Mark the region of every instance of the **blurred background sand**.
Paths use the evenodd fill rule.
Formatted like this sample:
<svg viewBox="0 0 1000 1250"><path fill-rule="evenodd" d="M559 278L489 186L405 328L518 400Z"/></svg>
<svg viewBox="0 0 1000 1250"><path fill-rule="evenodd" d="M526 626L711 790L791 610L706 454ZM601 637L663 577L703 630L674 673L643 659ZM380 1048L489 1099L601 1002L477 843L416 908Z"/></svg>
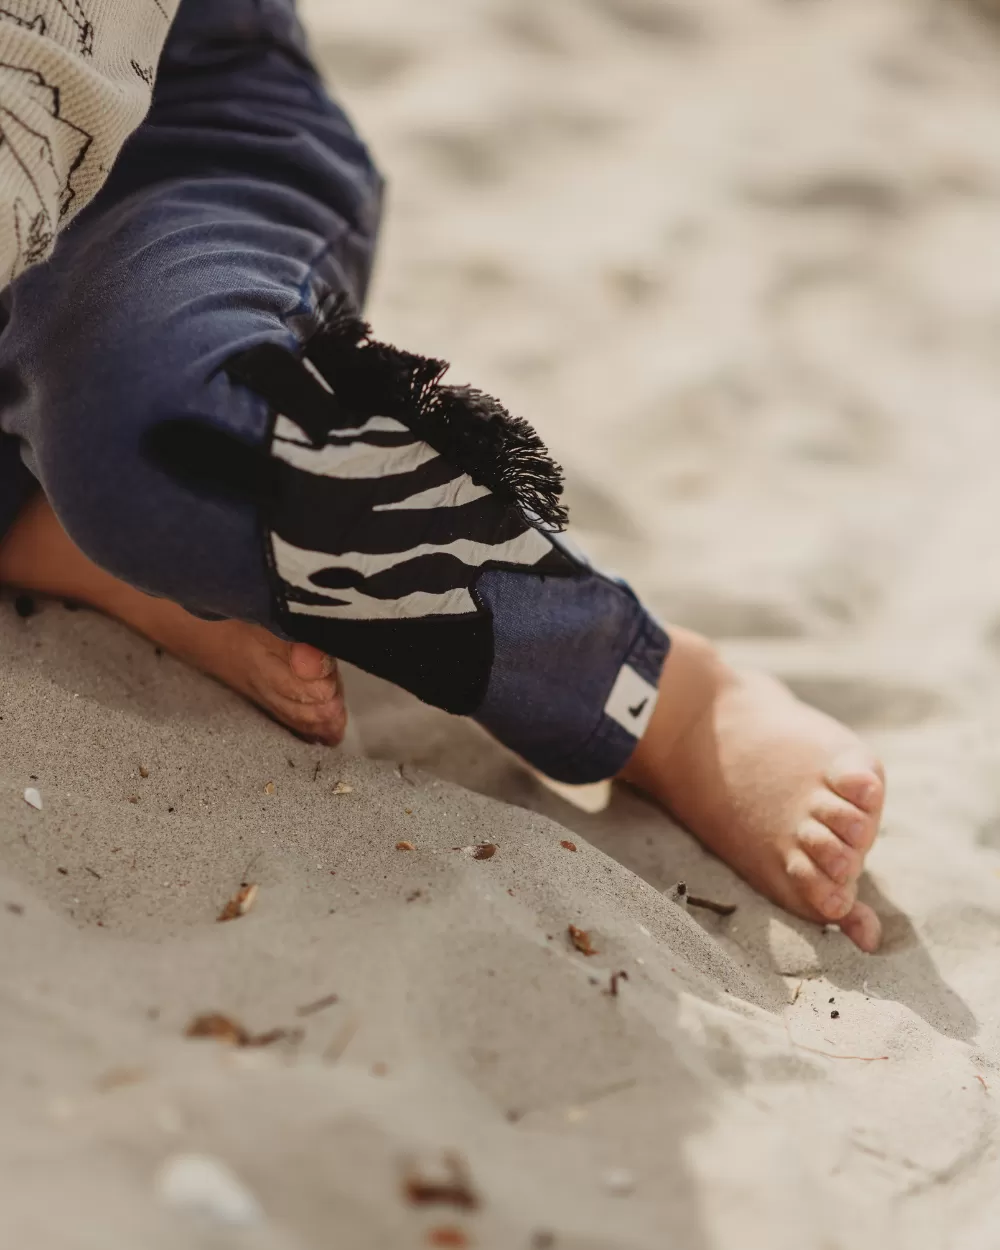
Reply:
<svg viewBox="0 0 1000 1250"><path fill-rule="evenodd" d="M385 237L369 311L380 336L454 361L454 377L496 392L539 427L568 471L575 533L599 560L626 574L661 614L712 634L733 657L765 665L872 738L890 766L891 805L865 890L887 918L886 950L874 959L767 906L643 801L624 791L601 816L585 816L549 794L479 733L357 673L349 678L356 728L350 750L329 753L296 742L233 697L105 621L52 604L28 621L0 615L0 998L0 1241L35 1248L487 1246L502 1250L848 1250L991 1250L996 1245L1000 1074L1000 168L1000 9L987 0L607 0L312 0L304 6L319 58L390 178ZM413 1206L400 1180L408 1167L435 1176L445 1150L461 1153L480 1205ZM227 1012L254 1032L299 1027L305 1036L255 1049L184 1040L187 1023L203 1011ZM244 880L261 886L253 912L221 927L214 916ZM739 908L727 921L677 902L677 882ZM569 923L588 929L600 954L584 958L566 940ZM244 1203L226 1206L220 1162L238 1176ZM200 1200L177 1160L203 1155ZM454 849L486 842L499 849L486 861ZM22 803L26 785L42 790L42 813Z"/></svg>

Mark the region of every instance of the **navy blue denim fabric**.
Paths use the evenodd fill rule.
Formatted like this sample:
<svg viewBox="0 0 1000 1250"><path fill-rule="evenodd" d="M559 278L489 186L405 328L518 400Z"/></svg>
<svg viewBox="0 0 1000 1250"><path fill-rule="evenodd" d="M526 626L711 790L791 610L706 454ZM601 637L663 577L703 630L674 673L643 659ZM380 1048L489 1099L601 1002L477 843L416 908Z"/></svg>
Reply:
<svg viewBox="0 0 1000 1250"><path fill-rule="evenodd" d="M200 613L242 619L276 628L274 588L265 552L266 525L253 501L187 489L142 454L143 438L164 420L193 417L255 448L266 445L273 415L264 400L226 376L225 361L264 342L295 350L315 331L332 296L347 292L360 308L370 276L381 206L382 180L343 112L328 98L310 61L292 0L185 0L162 61L151 116L126 146L101 196L64 232L50 261L29 271L3 294L4 329L0 337L0 524L7 527L37 481L78 547L120 579ZM493 617L494 657L487 694L476 719L537 767L568 782L587 782L611 776L625 764L637 739L604 710L624 665L654 689L668 648L666 636L626 588L589 570L569 579L490 571L481 576L476 592ZM639 698L637 724L652 710Z"/></svg>

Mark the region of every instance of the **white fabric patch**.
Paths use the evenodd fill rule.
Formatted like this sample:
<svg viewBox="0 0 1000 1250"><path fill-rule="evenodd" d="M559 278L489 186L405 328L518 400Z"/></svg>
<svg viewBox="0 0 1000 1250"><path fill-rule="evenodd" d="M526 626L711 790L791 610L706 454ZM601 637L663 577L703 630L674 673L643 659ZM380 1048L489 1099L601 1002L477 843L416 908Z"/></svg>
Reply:
<svg viewBox="0 0 1000 1250"><path fill-rule="evenodd" d="M404 619L432 616L476 615L476 605L467 589L460 588L438 594L418 591L390 600L372 598L353 588L341 590L319 592L338 596L342 604L303 604L292 601L288 603L289 613L334 619L355 620Z"/></svg>
<svg viewBox="0 0 1000 1250"><path fill-rule="evenodd" d="M467 475L461 475L439 486L425 490L394 503L376 505L371 511L378 512L405 510L422 510L453 507L459 507L490 495L489 489L484 486L477 486Z"/></svg>
<svg viewBox="0 0 1000 1250"><path fill-rule="evenodd" d="M417 441L394 447L380 447L361 442L344 445L329 444L317 449L278 437L272 445L272 455L293 467L316 476L347 479L376 479L411 472L439 456L427 443Z"/></svg>
<svg viewBox="0 0 1000 1250"><path fill-rule="evenodd" d="M336 427L330 433L338 437L357 436L372 432L408 433L407 427L394 418L379 416L375 416L368 419L360 425L348 428ZM279 414L275 422L274 436L277 440L312 449L312 442L302 428L295 422L283 414Z"/></svg>
<svg viewBox="0 0 1000 1250"><path fill-rule="evenodd" d="M658 689L643 678L630 665L625 665L619 673L604 709L606 714L637 739L641 738L647 729L657 702Z"/></svg>
<svg viewBox="0 0 1000 1250"><path fill-rule="evenodd" d="M311 580L314 575L326 569L343 568L352 570L367 578L426 555L443 554L452 555L474 569L489 561L518 565L531 566L541 561L550 550L548 542L536 530L529 530L515 538L493 545L458 538L449 544L420 544L401 552L379 553L352 552L336 555L299 548L283 539L276 532L271 535L276 570L285 582L296 587L318 593L328 593L335 598L341 595L340 589L326 591Z"/></svg>

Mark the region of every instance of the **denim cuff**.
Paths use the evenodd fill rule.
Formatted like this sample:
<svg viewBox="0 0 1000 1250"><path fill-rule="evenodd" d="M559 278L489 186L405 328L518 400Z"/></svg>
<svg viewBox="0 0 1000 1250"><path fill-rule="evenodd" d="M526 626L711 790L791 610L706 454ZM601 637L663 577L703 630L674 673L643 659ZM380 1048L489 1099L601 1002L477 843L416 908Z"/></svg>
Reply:
<svg viewBox="0 0 1000 1250"><path fill-rule="evenodd" d="M585 567L572 577L543 577L529 573L486 571L476 590L493 619L494 659L487 694L474 718L499 740L544 774L567 784L587 784L612 778L624 768L649 724L658 696L658 683L670 646L668 635L625 583Z"/></svg>

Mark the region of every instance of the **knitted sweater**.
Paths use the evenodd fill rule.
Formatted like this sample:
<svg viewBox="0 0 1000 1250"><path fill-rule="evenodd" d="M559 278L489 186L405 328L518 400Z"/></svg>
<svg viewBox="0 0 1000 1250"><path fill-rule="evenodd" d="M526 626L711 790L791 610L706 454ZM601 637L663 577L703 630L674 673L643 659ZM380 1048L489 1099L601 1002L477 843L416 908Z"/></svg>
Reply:
<svg viewBox="0 0 1000 1250"><path fill-rule="evenodd" d="M150 105L156 66L180 0L0 0L0 286L7 284L30 265L49 255L58 231L98 192L128 135L142 122Z"/></svg>

